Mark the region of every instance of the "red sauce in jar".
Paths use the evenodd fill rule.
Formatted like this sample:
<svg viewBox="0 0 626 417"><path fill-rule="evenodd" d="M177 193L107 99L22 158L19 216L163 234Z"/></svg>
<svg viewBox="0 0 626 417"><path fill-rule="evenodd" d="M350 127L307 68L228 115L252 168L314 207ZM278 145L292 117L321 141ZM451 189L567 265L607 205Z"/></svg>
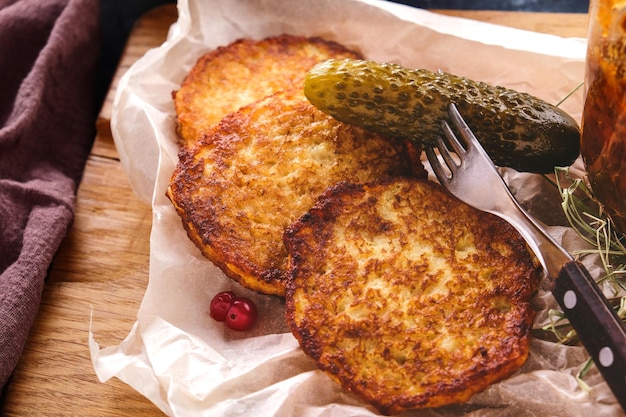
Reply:
<svg viewBox="0 0 626 417"><path fill-rule="evenodd" d="M618 14L612 10L613 0L599 0L590 11L590 32L588 42L586 77L586 94L582 125L581 152L591 186L595 197L601 202L619 230L626 234L626 68L626 12Z"/></svg>

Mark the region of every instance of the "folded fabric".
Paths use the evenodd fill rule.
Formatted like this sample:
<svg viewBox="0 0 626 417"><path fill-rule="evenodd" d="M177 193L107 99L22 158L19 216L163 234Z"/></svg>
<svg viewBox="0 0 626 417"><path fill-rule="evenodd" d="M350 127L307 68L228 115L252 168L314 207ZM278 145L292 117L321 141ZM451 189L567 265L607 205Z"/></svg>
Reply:
<svg viewBox="0 0 626 417"><path fill-rule="evenodd" d="M4 386L16 365L39 307L46 274L54 256L73 219L75 195L94 136L96 67L98 58L99 34L98 0L0 0L0 296L0 386Z"/></svg>

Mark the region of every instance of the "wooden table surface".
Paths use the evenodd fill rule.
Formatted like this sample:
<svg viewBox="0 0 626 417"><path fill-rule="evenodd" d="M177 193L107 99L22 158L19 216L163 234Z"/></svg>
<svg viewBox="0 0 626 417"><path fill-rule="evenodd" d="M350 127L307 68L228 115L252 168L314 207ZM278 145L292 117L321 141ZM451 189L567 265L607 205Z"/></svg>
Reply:
<svg viewBox="0 0 626 417"><path fill-rule="evenodd" d="M133 324L148 281L149 239L151 224L151 209L134 195L118 157L109 128L112 98L120 76L149 49L161 45L169 27L178 18L174 4L154 9L138 21L131 35L114 81L97 123L97 134L78 193L75 222L53 262L45 288L41 308L21 360L6 390L0 414L6 416L157 416L163 415L152 403L133 389L115 378L103 384L98 381L91 364L88 346L89 315L93 314L92 328L100 347L117 345L126 337ZM441 13L567 37L586 37L586 14L568 14L484 11L437 11Z"/></svg>

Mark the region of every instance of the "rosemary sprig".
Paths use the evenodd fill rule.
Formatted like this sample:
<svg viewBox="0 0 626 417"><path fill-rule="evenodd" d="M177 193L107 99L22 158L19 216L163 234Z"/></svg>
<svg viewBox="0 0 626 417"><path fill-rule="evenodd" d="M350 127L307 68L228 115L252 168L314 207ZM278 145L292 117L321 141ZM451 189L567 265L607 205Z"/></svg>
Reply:
<svg viewBox="0 0 626 417"><path fill-rule="evenodd" d="M584 82L585 81L581 82L573 89L562 99L556 104L556 107L558 107L569 98L576 92L581 88L584 86Z"/></svg>
<svg viewBox="0 0 626 417"><path fill-rule="evenodd" d="M623 235L615 229L610 219L602 210L602 206L595 201L591 192L582 179L570 177L568 168L556 168L556 184L562 197L562 207L568 221L581 238L591 245L590 249L579 251L573 254L580 257L591 255L598 255L605 272L604 276L598 279L598 283L609 282L615 295L619 294L620 290L626 290L626 248ZM563 186L563 181L570 181L568 186Z"/></svg>
<svg viewBox="0 0 626 417"><path fill-rule="evenodd" d="M585 363L577 374L576 377L578 384L584 392L588 395L591 393L591 387L583 380L589 371L593 366L593 361L590 357Z"/></svg>
<svg viewBox="0 0 626 417"><path fill-rule="evenodd" d="M556 185L562 197L562 208L569 223L579 236L590 245L590 249L577 251L574 255L580 258L591 255L597 255L601 262L605 274L597 279L598 283L606 283L611 286L615 298L608 300L615 306L618 317L626 323L626 296L622 294L626 291L626 247L623 235L615 229L611 220L603 211L602 206L593 198L593 194L582 179L570 176L568 168L555 168ZM576 332L572 329L563 313L557 309L548 311L551 322L542 328L551 333L557 338L559 343L566 344L574 344L578 343ZM592 388L583 380L593 365L593 360L587 359L576 376L578 383L582 390L588 394ZM563 182L570 182L566 187Z"/></svg>
<svg viewBox="0 0 626 417"><path fill-rule="evenodd" d="M577 335L575 330L573 330L562 311L554 309L549 309L548 314L550 318L550 322L541 328L542 330L548 332L553 335L558 343L566 345L574 345L578 343Z"/></svg>

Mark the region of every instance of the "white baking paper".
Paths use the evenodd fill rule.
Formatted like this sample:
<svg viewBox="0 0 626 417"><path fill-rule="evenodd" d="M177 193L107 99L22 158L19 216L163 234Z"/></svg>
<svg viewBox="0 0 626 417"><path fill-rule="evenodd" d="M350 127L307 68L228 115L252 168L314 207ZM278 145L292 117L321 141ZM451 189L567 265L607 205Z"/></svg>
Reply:
<svg viewBox="0 0 626 417"><path fill-rule="evenodd" d="M242 37L259 38L282 33L325 37L361 51L369 59L450 72L528 92L555 104L583 81L586 42L581 39L567 39L444 16L396 4L377 0L302 0L290 2L275 0L179 0L179 19L171 28L166 42L140 59L121 79L114 102L111 127L117 148L135 192L153 206L150 258L150 280L133 329L119 345L101 349L90 333L90 348L95 371L102 382L114 376L127 383L171 416L373 416L377 413L357 398L342 391L303 354L283 321L284 304L279 298L254 294L239 287L213 266L187 238L179 218L164 193L178 157L174 110L171 95L201 54ZM518 373L473 397L468 404L432 410L407 412L406 416L624 416L598 372L592 371L585 381L592 389L588 395L580 389L575 376L587 357L579 347L566 347L536 339L528 362ZM261 321L251 332L232 332L209 317L209 301L216 292L231 289L256 301ZM538 195L544 196L545 180L509 171L504 175L526 205L549 224L544 204L532 206ZM536 326L547 322L546 310L557 305L545 290L534 301L540 311ZM582 107L582 91L578 91L561 106L579 120ZM558 239L565 235L570 249L577 243L572 229L552 226L551 231ZM558 213L558 195L551 196L556 208L548 213Z"/></svg>

